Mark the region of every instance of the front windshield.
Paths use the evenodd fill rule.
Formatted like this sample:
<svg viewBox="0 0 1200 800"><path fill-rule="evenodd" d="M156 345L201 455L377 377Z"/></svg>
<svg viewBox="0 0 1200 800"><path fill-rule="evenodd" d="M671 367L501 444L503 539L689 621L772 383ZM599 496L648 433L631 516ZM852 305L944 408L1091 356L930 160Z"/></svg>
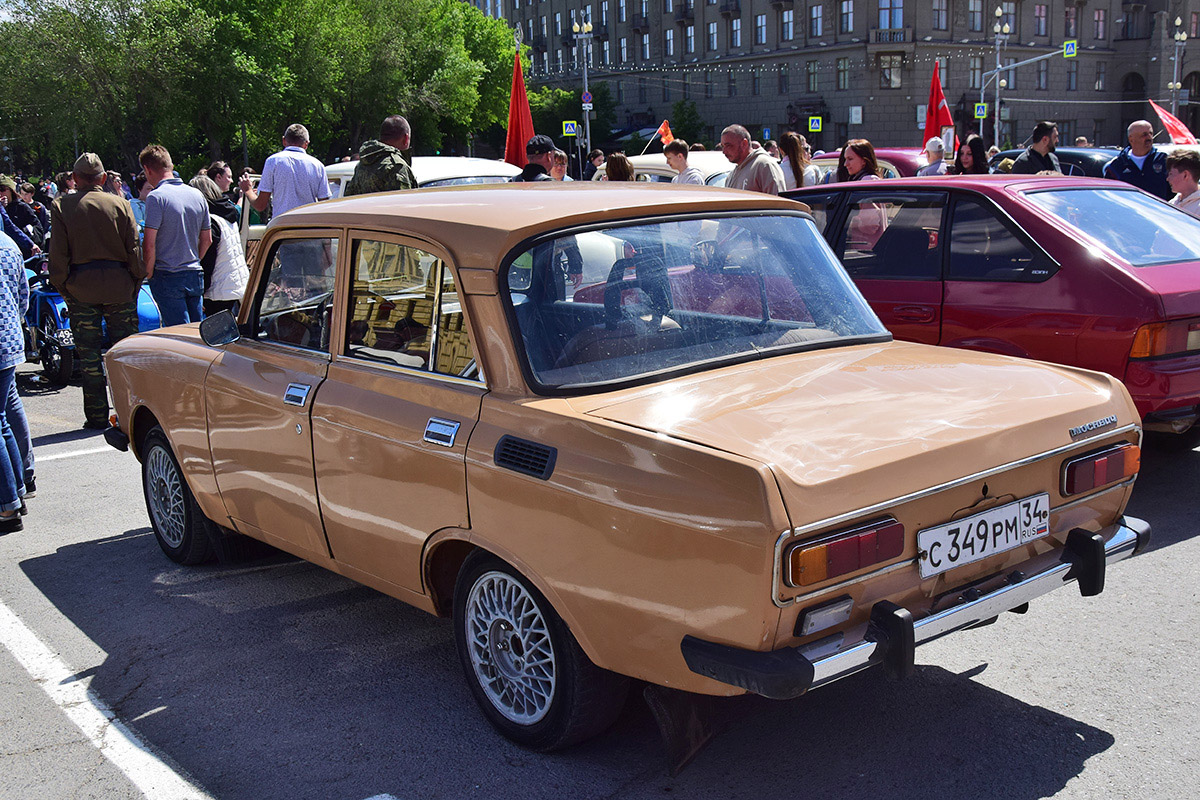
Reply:
<svg viewBox="0 0 1200 800"><path fill-rule="evenodd" d="M808 219L797 215L762 215L669 221L606 228L544 240L516 258L509 267L506 284L515 313L517 333L536 382L547 389L621 382L654 373L762 353L888 337L887 333Z"/></svg>
<svg viewBox="0 0 1200 800"><path fill-rule="evenodd" d="M1027 192L1028 198L1100 244L1111 250L1134 267L1140 267L1184 261L1200 260L1200 220L1141 192L1131 190L1086 188ZM1136 220L1136 224L1119 224L1120 220Z"/></svg>

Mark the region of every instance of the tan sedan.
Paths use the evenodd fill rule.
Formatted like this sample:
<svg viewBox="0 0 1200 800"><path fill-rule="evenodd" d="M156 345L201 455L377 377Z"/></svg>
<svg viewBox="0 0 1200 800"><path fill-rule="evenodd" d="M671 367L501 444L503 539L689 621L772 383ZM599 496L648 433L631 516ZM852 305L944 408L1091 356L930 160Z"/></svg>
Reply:
<svg viewBox="0 0 1200 800"><path fill-rule="evenodd" d="M877 664L908 673L916 644L990 620L1072 581L1087 596L1103 589L1107 567L1147 545L1149 526L1122 515L1139 465L1139 417L1120 382L1080 369L892 341L823 241L802 205L769 196L700 187L524 184L365 196L298 208L272 222L256 259L242 312L125 339L106 356L118 423L106 437L141 460L150 521L163 552L179 563L205 562L237 535L254 537L453 621L464 674L485 715L500 732L535 750L563 747L600 732L618 715L630 678L696 693L789 698Z"/></svg>

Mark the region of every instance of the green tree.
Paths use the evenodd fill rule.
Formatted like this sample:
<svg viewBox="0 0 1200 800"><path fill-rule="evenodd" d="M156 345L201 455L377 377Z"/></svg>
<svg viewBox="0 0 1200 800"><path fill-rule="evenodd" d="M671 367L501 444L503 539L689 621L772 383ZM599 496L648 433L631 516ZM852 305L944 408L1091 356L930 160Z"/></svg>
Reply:
<svg viewBox="0 0 1200 800"><path fill-rule="evenodd" d="M535 132L548 134L557 141L561 136L563 121L574 120L580 122L581 136L583 124L582 88L567 89L545 86L528 92ZM615 107L607 83L597 83L590 87L596 119L591 120L591 137L594 145L610 139L616 116Z"/></svg>
<svg viewBox="0 0 1200 800"><path fill-rule="evenodd" d="M705 125L704 121L699 114L697 104L692 99L681 99L673 104L670 121L673 135L690 143L700 141Z"/></svg>

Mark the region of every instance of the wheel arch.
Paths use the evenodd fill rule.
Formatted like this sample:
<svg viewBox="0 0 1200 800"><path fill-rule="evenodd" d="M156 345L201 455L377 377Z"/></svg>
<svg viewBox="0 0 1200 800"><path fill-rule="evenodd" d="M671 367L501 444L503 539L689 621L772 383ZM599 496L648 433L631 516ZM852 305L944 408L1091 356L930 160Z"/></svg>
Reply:
<svg viewBox="0 0 1200 800"><path fill-rule="evenodd" d="M129 428L126 432L129 437L132 450L135 456L140 462L143 458L144 444L147 434L156 426L162 427L156 416L148 407L141 405L136 408L131 416ZM166 430L164 426L164 435Z"/></svg>

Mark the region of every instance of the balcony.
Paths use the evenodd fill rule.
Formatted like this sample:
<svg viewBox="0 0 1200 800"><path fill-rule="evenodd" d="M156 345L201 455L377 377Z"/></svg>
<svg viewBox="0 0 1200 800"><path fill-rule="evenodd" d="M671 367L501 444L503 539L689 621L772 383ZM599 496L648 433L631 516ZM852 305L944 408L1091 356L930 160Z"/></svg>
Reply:
<svg viewBox="0 0 1200 800"><path fill-rule="evenodd" d="M677 24L685 25L694 21L695 12L693 7L689 4L683 4L682 2L674 8L674 19Z"/></svg>
<svg viewBox="0 0 1200 800"><path fill-rule="evenodd" d="M537 52L545 52L547 49L547 37L543 34L536 34L530 42L530 45L533 50Z"/></svg>
<svg viewBox="0 0 1200 800"><path fill-rule="evenodd" d="M592 35L595 40L608 40L609 36L609 33L607 24L602 23L593 26Z"/></svg>
<svg viewBox="0 0 1200 800"><path fill-rule="evenodd" d="M871 29L871 42L874 44L898 44L911 43L915 40L912 26L900 28L875 28Z"/></svg>
<svg viewBox="0 0 1200 800"><path fill-rule="evenodd" d="M723 16L729 18L736 17L740 18L741 14L741 5L740 0L722 0L719 7L719 13Z"/></svg>
<svg viewBox="0 0 1200 800"><path fill-rule="evenodd" d="M785 8L791 8L793 5L793 0L770 0L770 3L773 7L782 9Z"/></svg>
<svg viewBox="0 0 1200 800"><path fill-rule="evenodd" d="M636 13L631 16L630 30L635 33L648 33L650 29L649 19L647 15Z"/></svg>

